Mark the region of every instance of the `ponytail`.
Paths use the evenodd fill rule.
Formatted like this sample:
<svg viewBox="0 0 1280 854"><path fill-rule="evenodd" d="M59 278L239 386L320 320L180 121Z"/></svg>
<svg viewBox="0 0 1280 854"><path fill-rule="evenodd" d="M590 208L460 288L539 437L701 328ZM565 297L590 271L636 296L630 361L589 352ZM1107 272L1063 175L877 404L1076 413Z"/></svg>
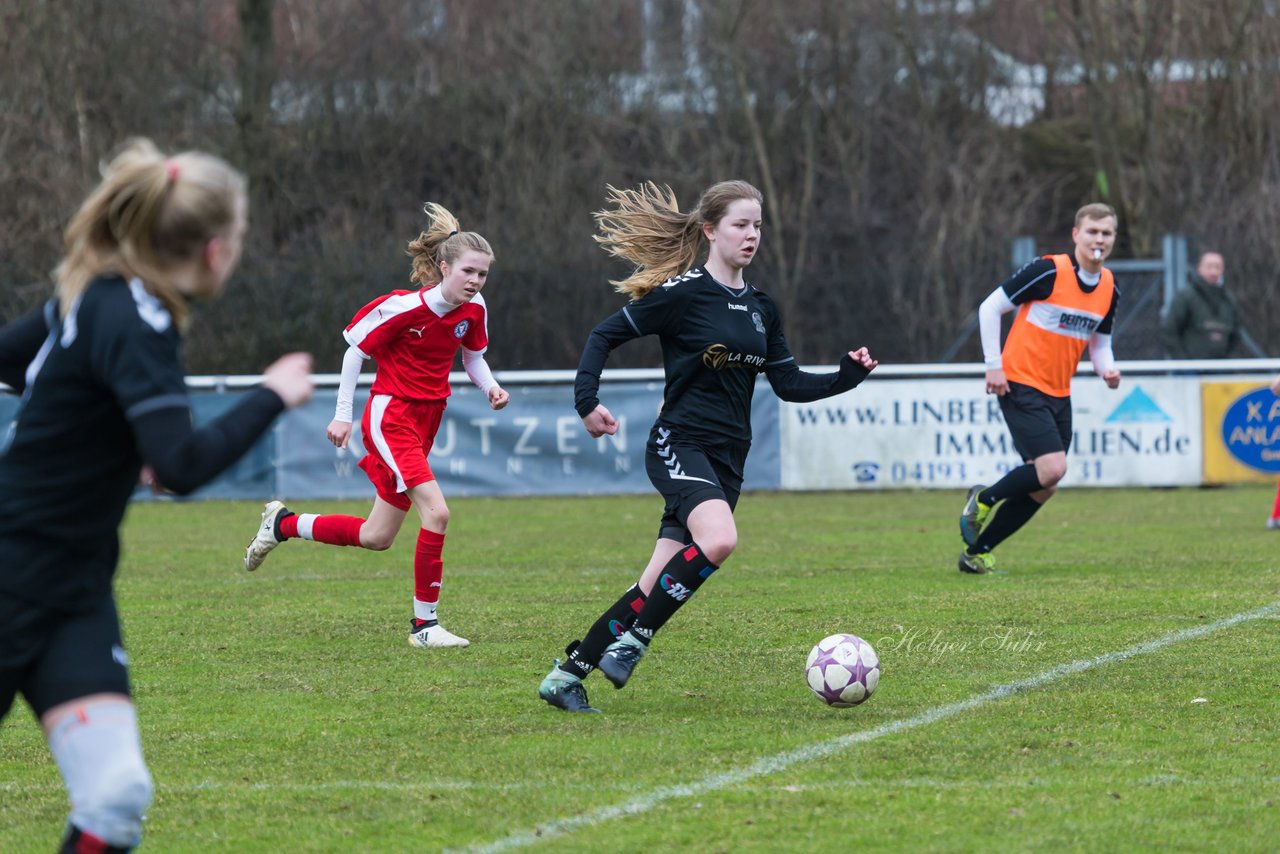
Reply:
<svg viewBox="0 0 1280 854"><path fill-rule="evenodd" d="M440 261L452 265L465 251L479 251L493 258L493 252L488 242L480 235L474 232L462 232L457 218L440 204L428 203L423 207L429 221L427 228L414 240L408 244L406 252L412 259L412 270L410 281L417 282L422 288L437 285L442 279Z"/></svg>
<svg viewBox="0 0 1280 854"><path fill-rule="evenodd" d="M199 152L186 152L166 158L148 139L134 139L103 167L102 179L73 216L64 233L65 254L54 273L61 311L64 316L94 278L107 272L141 280L146 290L162 302L179 325L185 325L189 311L169 272L176 266L198 257L210 240L226 232L235 221L237 203L245 194L245 178L219 158Z"/></svg>

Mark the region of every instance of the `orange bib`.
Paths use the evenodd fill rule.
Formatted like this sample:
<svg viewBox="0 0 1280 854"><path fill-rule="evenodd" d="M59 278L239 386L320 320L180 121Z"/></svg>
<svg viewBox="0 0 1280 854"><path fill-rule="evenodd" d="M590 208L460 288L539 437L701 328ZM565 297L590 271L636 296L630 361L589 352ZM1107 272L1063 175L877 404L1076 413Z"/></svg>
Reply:
<svg viewBox="0 0 1280 854"><path fill-rule="evenodd" d="M1056 273L1052 292L1047 299L1021 304L1002 350L1003 369L1007 380L1030 386L1054 397L1069 397L1071 379L1077 369L1087 343L1110 309L1114 290L1114 278L1110 270L1103 267L1099 284L1090 293L1082 290L1068 255L1046 256L1054 262Z"/></svg>

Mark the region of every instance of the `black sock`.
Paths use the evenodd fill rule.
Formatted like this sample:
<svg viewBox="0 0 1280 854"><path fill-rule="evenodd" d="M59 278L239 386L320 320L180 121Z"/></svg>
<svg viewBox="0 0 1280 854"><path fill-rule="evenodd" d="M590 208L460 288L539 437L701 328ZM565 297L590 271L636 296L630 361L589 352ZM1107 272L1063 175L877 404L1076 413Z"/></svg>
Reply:
<svg viewBox="0 0 1280 854"><path fill-rule="evenodd" d="M1034 464L1026 463L1011 470L1002 478L979 494L979 501L989 506L994 506L999 501L1020 495L1026 495L1044 488L1039 481Z"/></svg>
<svg viewBox="0 0 1280 854"><path fill-rule="evenodd" d="M647 645L654 635L718 567L710 563L695 542L680 549L664 567L650 595L632 627L632 634Z"/></svg>
<svg viewBox="0 0 1280 854"><path fill-rule="evenodd" d="M274 535L277 541L283 542L286 538L282 533L281 528L281 524L283 520L289 517L298 515L291 511L285 510L277 515L274 523L273 530Z"/></svg>
<svg viewBox="0 0 1280 854"><path fill-rule="evenodd" d="M975 543L968 551L971 554L989 552L1028 522L1043 505L1029 495L1019 495L1007 499L996 509Z"/></svg>
<svg viewBox="0 0 1280 854"><path fill-rule="evenodd" d="M561 669L583 678L594 669L606 647L631 626L647 599L637 584L632 586L597 619L580 642L574 642L566 648L567 658Z"/></svg>

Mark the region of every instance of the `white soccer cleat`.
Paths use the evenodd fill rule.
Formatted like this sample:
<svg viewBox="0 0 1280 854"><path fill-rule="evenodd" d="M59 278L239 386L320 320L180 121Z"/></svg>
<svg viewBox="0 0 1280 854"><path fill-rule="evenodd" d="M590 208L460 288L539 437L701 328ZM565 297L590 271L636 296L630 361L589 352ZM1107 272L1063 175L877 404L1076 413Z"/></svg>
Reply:
<svg viewBox="0 0 1280 854"><path fill-rule="evenodd" d="M276 523L281 514L288 512L283 502L276 500L266 504L262 516L262 521L259 529L246 548L244 560L244 568L249 571L255 571L262 563L268 554L282 542L276 535Z"/></svg>
<svg viewBox="0 0 1280 854"><path fill-rule="evenodd" d="M408 635L408 642L411 647L420 648L468 647L471 641L453 634L435 621L431 622Z"/></svg>

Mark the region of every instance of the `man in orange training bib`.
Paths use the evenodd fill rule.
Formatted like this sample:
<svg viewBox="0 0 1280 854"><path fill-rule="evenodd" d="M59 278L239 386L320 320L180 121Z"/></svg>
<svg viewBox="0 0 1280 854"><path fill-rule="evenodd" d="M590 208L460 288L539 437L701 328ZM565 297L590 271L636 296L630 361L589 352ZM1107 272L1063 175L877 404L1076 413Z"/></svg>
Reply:
<svg viewBox="0 0 1280 854"><path fill-rule="evenodd" d="M1114 247L1119 218L1107 204L1092 203L1078 210L1072 232L1074 253L1037 258L1020 269L985 299L978 311L986 374L986 392L997 395L1017 453L1025 461L990 487L971 487L959 522L966 548L959 557L960 571L985 574L994 568L994 548L1021 528L1051 498L1067 469L1066 455L1073 435L1070 384L1087 344L1095 371L1112 390L1120 385L1120 373L1113 358L1111 336L1119 296L1112 273L1102 265ZM1000 344L1001 316L1017 311L1002 352Z"/></svg>

